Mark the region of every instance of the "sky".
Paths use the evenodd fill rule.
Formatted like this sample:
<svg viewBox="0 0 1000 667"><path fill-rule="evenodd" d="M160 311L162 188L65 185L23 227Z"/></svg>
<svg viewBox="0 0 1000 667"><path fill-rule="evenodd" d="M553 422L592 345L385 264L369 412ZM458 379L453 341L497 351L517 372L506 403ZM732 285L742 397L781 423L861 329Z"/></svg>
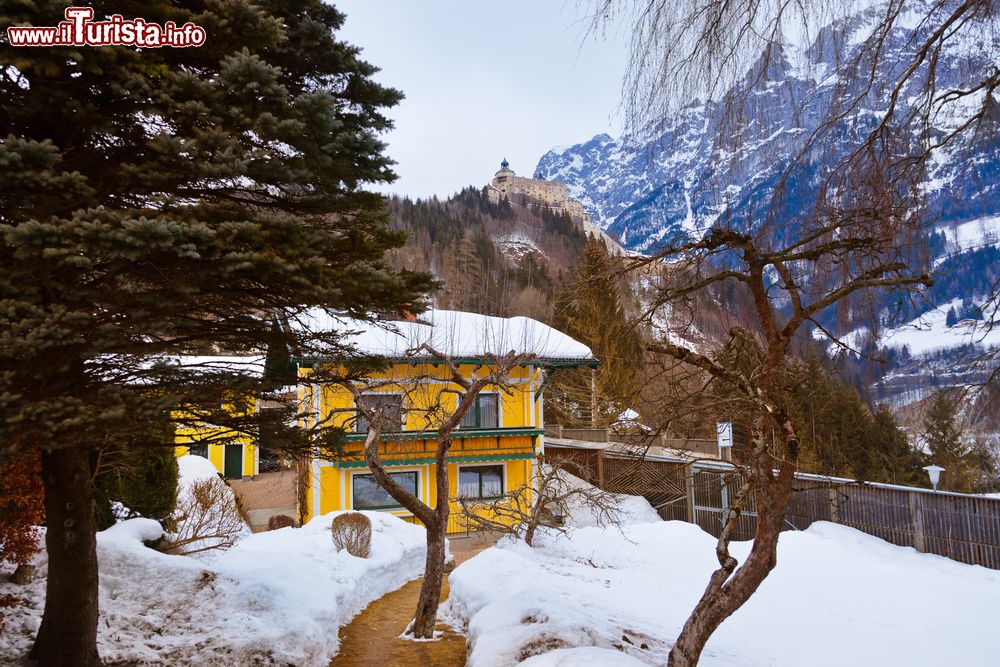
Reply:
<svg viewBox="0 0 1000 667"><path fill-rule="evenodd" d="M616 137L621 131L620 97L627 56L627 36L622 29L608 29L605 35L585 37L587 3L583 0L502 0L494 3L477 0L338 0L333 3L348 16L339 37L363 49L363 59L381 68L375 79L404 92L406 99L389 112L397 127L384 137L399 180L377 190L415 197L446 197L468 185L482 186L489 182L505 156L516 173L530 177L540 157L551 147L579 143L605 131Z"/></svg>

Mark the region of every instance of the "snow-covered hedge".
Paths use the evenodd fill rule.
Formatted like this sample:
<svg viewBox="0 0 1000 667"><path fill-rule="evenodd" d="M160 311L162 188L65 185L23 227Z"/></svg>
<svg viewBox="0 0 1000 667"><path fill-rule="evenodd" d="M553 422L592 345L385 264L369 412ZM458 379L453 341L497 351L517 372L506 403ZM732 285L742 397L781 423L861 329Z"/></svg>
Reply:
<svg viewBox="0 0 1000 667"><path fill-rule="evenodd" d="M468 628L469 667L505 667L525 661L530 666L665 664L669 649L715 567L715 539L692 524L662 521L628 526L572 530L567 536L539 535L534 549L508 538L459 566L450 576L449 617ZM743 609L724 623L706 647L701 666L726 666L963 665L996 665L996 604L1000 597L1000 573L896 546L846 527L820 521L806 531L782 533L777 568ZM742 560L749 551L750 543L735 543L732 550Z"/></svg>
<svg viewBox="0 0 1000 667"><path fill-rule="evenodd" d="M104 659L132 664L181 664L204 665L265 664L326 665L338 648L338 628L371 602L421 574L425 555L425 530L384 513L368 512L373 528L371 552L367 560L336 551L329 536L333 514L318 517L301 528L288 528L249 536L211 562L157 552L143 545L143 540L154 540L163 533L158 523L145 519L128 520L98 534L100 597L99 648ZM0 664L9 664L28 650L39 622L44 596L45 552L37 560L40 572L33 584L16 588L0 575L0 591L28 596L27 604L11 614L0 637Z"/></svg>

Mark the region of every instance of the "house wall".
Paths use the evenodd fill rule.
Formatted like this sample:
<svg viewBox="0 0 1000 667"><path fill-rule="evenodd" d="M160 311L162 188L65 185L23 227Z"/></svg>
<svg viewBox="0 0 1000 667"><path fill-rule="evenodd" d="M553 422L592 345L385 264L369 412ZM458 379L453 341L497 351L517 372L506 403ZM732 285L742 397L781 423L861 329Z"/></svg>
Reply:
<svg viewBox="0 0 1000 667"><path fill-rule="evenodd" d="M449 381L447 368L442 364L398 364L385 371L372 374L368 381L372 393L398 393L404 396L405 427L400 434L387 434L380 445L380 458L391 471L414 470L418 475L418 498L432 507L437 504L435 476L436 427L442 417L455 409L459 387ZM505 493L531 482L542 421L541 400L535 400L541 381L541 373L536 367L521 367L511 372L511 383L506 389L488 385L482 392L500 395L500 429L454 431L448 473L450 498L457 497L459 468L468 465L503 465ZM352 477L356 474L370 473L363 456L363 434L353 434L356 412L353 396L345 387L326 385L319 391L319 402L308 381L310 369L302 369L303 380L300 398L312 411L311 423L321 422L347 429L349 441L333 462L314 460L311 467L303 520L332 511L354 509ZM481 365L466 364L459 367L465 378L481 371ZM402 518L411 518L407 510L389 510ZM461 509L454 501L450 508L455 516ZM442 409L436 413L429 411L435 404Z"/></svg>
<svg viewBox="0 0 1000 667"><path fill-rule="evenodd" d="M182 425L177 428L175 434L175 454L179 457L190 453L191 446L196 446L207 441L208 459L222 475L224 471L224 449L227 441L230 446L239 445L243 447L241 476L252 476L257 474L257 457L256 446L248 435L217 427L197 427L189 425ZM223 406L226 411L235 416L241 415L241 411L256 409L253 401L232 399ZM184 416L179 416L178 421L185 424Z"/></svg>

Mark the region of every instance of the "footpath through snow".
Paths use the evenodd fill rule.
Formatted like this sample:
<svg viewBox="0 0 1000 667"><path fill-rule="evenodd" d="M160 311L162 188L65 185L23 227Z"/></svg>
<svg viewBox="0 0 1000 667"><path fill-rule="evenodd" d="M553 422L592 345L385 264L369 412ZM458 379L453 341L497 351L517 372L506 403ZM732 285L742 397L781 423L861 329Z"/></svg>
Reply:
<svg viewBox="0 0 1000 667"><path fill-rule="evenodd" d="M98 534L98 554L100 569L100 617L98 635L100 655L110 662L153 665L170 664L209 665L264 664L327 665L338 648L338 629L371 602L421 574L426 551L424 529L383 513L365 512L373 523L372 554L365 560L334 550L329 529L336 512L318 517L301 528L289 528L252 535L210 560L164 554L144 546L142 541L158 538L163 531L154 520L130 519ZM38 557L39 571L33 584L23 588L3 580L0 591L27 597L27 604L10 611L0 639L0 664L11 664L27 652L39 623L44 599L45 552Z"/></svg>
<svg viewBox="0 0 1000 667"><path fill-rule="evenodd" d="M574 530L568 536L540 535L535 548L508 539L463 564L452 573L448 614L468 629L469 667L551 666L664 664L670 647L713 571L715 539L694 525L681 522L659 522L607 528L593 527ZM778 566L747 605L724 623L708 644L701 666L751 666L938 665L988 666L997 664L996 611L1000 596L1000 572L902 548L837 524L818 522L806 531L781 533ZM734 556L746 558L750 542L733 544Z"/></svg>

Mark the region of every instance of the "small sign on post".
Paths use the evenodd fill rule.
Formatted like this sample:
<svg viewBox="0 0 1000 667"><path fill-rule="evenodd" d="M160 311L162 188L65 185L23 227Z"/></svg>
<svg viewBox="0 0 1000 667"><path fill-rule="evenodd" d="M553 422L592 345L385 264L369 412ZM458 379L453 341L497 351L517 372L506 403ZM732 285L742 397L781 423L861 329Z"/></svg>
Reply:
<svg viewBox="0 0 1000 667"><path fill-rule="evenodd" d="M731 422L717 422L717 438L720 458L724 460L731 460L733 443L733 431Z"/></svg>

